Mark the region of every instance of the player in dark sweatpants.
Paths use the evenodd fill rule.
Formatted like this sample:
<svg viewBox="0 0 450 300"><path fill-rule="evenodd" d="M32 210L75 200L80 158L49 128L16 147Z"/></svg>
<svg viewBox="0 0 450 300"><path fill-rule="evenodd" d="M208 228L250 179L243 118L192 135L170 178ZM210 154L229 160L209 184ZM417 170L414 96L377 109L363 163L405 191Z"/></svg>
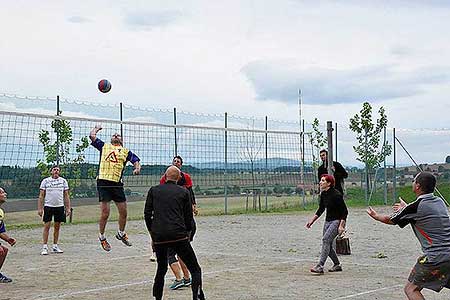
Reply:
<svg viewBox="0 0 450 300"><path fill-rule="evenodd" d="M173 248L186 265L192 277L192 287L193 300L203 300L205 299L202 289L202 283L201 268L189 241L189 233L192 229L192 222L193 214L190 195L188 190L176 184L180 176L180 170L174 166L170 166L166 172L166 183L151 187L148 193L144 211L144 217L147 228L152 238L157 259L158 267L153 287L153 295L156 300L162 299L164 284L164 277L168 269L167 252L168 247Z"/></svg>

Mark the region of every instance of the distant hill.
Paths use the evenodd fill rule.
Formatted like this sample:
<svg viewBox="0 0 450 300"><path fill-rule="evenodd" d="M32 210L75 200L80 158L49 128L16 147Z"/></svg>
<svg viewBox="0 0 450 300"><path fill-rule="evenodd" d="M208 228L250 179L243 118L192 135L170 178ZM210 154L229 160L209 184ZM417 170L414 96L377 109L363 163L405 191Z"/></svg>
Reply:
<svg viewBox="0 0 450 300"><path fill-rule="evenodd" d="M269 170L273 170L281 168L295 168L300 169L301 161L297 160L282 158L267 158L267 167ZM225 163L221 161L222 162L217 162L195 163L191 165L194 167L200 169L225 169ZM240 162L228 163L228 169L237 170L235 169L246 171L251 170L252 164L248 161L246 162ZM263 170L266 168L266 159L258 159L253 162L253 168L256 170L260 169ZM306 166L311 166L311 163Z"/></svg>

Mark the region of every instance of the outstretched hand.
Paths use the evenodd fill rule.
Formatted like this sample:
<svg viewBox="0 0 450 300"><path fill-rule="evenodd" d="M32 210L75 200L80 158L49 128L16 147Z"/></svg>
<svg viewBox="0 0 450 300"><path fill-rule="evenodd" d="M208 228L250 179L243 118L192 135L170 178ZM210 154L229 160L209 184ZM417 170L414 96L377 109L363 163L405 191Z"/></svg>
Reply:
<svg viewBox="0 0 450 300"><path fill-rule="evenodd" d="M369 206L367 210L366 211L369 216L376 220L377 213L373 208Z"/></svg>
<svg viewBox="0 0 450 300"><path fill-rule="evenodd" d="M407 204L400 196L399 198L399 202L394 204L393 207L394 212L396 212L402 209L407 206Z"/></svg>

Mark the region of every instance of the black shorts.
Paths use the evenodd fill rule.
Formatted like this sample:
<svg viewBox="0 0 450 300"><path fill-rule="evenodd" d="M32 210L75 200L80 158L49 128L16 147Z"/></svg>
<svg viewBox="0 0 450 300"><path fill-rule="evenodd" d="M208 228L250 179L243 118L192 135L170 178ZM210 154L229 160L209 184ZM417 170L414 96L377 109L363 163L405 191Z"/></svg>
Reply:
<svg viewBox="0 0 450 300"><path fill-rule="evenodd" d="M47 223L48 222L52 221L52 217L54 220L54 222L66 222L66 217L65 210L64 206L58 207L54 207L44 206L43 222Z"/></svg>
<svg viewBox="0 0 450 300"><path fill-rule="evenodd" d="M125 202L126 198L124 192L123 183L119 182L115 182L106 180L98 179L97 182L97 187L99 198L99 202L108 202L112 200L112 201L119 202Z"/></svg>

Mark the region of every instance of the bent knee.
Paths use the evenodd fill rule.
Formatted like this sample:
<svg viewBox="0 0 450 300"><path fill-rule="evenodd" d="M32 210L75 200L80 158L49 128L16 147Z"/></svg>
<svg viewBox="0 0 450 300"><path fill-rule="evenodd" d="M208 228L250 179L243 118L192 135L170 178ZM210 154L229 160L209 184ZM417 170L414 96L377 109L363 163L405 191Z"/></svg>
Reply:
<svg viewBox="0 0 450 300"><path fill-rule="evenodd" d="M410 282L407 282L405 286L404 287L404 291L406 295L409 295L415 292L419 289L418 286Z"/></svg>

